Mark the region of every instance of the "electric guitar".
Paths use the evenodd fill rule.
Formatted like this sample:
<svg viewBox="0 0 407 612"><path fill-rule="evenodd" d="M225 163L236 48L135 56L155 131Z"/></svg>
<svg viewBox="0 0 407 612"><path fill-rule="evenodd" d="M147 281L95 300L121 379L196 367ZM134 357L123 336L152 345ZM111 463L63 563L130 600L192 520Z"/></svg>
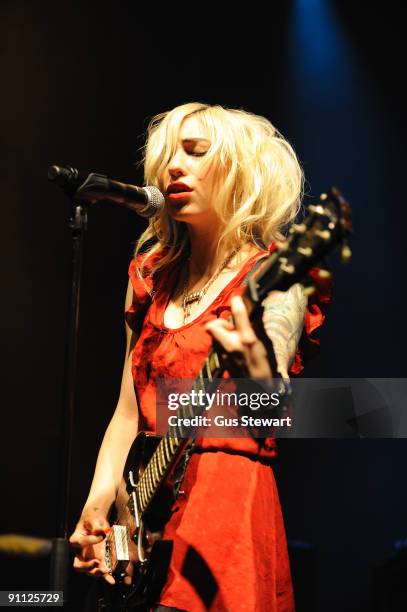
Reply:
<svg viewBox="0 0 407 612"><path fill-rule="evenodd" d="M160 572L156 559L169 559L171 552L160 538L165 523L169 520L174 502L178 494L188 449L195 434L194 428L183 426L184 420L199 415L205 408L189 404L178 408L176 426L170 426L162 438L142 432L138 434L129 452L115 504L116 519L106 539L106 563L117 582L122 584L126 573L132 568L131 586L120 589L115 605L116 609L143 608L158 595L166 579L166 567ZM351 231L351 208L337 188L332 188L329 193L321 195L318 204L308 206L308 214L302 222L291 226L286 240L278 244L274 251L248 280L243 298L249 311L250 319L258 332L263 300L273 290L286 291L295 283L302 283L309 294L313 288L309 283L308 272L336 247L341 244L342 261L350 259L350 252L346 239ZM215 379L219 379L227 368L227 356L220 347L214 345L193 385L196 392L206 391ZM328 272L322 269L319 274L327 276Z"/></svg>

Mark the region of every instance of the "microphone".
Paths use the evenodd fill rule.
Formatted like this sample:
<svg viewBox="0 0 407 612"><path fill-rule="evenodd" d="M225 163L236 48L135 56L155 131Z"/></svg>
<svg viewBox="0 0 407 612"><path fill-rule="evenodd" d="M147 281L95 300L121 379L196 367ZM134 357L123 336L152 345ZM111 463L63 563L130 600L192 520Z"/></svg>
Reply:
<svg viewBox="0 0 407 612"><path fill-rule="evenodd" d="M95 173L82 172L69 166L61 166L53 165L48 168L48 180L57 184L70 196L75 198L76 202L81 203L92 204L100 200L110 200L127 207L144 217L151 217L158 214L164 205L165 199L159 189L153 186L139 187L119 182L111 179L106 176Z"/></svg>

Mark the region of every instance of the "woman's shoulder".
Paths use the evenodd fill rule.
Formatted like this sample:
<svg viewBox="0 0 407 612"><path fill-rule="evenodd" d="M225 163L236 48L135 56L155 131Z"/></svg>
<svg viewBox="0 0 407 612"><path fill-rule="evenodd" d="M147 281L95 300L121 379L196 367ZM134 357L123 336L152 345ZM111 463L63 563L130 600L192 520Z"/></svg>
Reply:
<svg viewBox="0 0 407 612"><path fill-rule="evenodd" d="M132 284L134 292L139 299L144 299L146 294L151 296L156 278L157 274L154 274L158 261L163 257L164 253L163 249L153 251L149 251L137 254L130 262L128 271L130 280Z"/></svg>
<svg viewBox="0 0 407 612"><path fill-rule="evenodd" d="M129 265L128 272L133 292L132 302L125 314L126 321L133 331L139 331L140 324L144 318L145 314L151 303L155 292L160 274L163 270L162 268L156 271L158 261L164 256L164 250L160 249L153 251L140 253L133 257Z"/></svg>

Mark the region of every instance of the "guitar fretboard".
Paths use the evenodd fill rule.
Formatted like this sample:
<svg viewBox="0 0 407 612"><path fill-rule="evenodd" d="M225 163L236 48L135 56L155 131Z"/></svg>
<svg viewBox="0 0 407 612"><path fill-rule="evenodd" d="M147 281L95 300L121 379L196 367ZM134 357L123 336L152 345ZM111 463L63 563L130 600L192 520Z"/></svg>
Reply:
<svg viewBox="0 0 407 612"><path fill-rule="evenodd" d="M176 413L177 419L177 425L169 427L167 432L162 438L138 482L136 489L138 508L141 514L145 513L162 482L186 446L194 436L196 428L183 426L184 419L192 418L201 414L205 408L205 405L194 405L190 404L180 405ZM192 389L198 393L201 391L206 392L213 380L221 375L222 369L218 355L215 350L211 350L198 376L194 381Z"/></svg>

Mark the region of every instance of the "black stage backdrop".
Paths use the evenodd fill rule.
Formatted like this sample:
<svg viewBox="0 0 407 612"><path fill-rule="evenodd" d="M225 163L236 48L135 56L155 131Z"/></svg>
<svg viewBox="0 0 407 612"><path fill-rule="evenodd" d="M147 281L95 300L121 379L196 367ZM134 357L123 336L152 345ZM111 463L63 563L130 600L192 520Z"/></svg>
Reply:
<svg viewBox="0 0 407 612"><path fill-rule="evenodd" d="M240 8L233 4L221 18L219 6L173 6L166 10L137 3L2 0L1 7L1 86L2 304L3 371L1 436L3 513L0 531L47 537L56 536L59 449L71 253L68 201L46 178L48 164L65 163L139 185L143 177L136 165L148 118L179 103L196 100L247 109L270 118L297 149L309 182L306 204L332 184L342 187L354 210L353 262L346 270L334 261L335 298L322 333L322 354L309 367L308 376L406 377L404 283L406 210L405 197L405 140L401 12L397 3L389 2L377 9L361 3L306 0ZM407 538L404 466L405 440L376 440L306 440L281 442L276 469L293 559L299 610L383 610L379 603L377 569L395 554L395 544ZM129 259L144 222L128 211L105 202L90 209L84 266L80 322L79 378L74 429L73 486L68 515L73 528L88 489L100 441L117 399L123 358L123 307ZM1 588L45 587L46 566L4 558ZM72 578L73 609L78 609L88 580Z"/></svg>

